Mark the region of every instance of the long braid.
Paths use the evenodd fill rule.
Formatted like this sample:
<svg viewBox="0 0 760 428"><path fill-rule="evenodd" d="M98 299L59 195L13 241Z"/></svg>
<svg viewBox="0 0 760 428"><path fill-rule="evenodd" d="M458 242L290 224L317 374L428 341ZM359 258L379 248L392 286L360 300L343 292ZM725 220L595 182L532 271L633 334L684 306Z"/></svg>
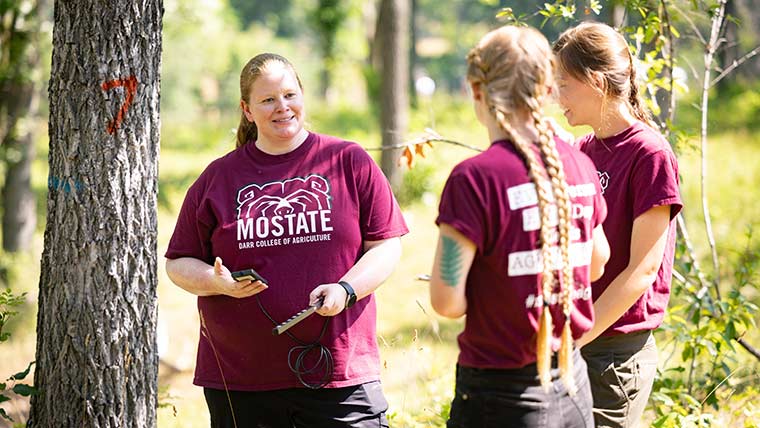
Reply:
<svg viewBox="0 0 760 428"><path fill-rule="evenodd" d="M562 261L562 280L560 284L561 301L563 313L565 319L561 339L558 362L562 380L570 396L574 396L577 389L573 376L572 357L573 342L571 328L571 315L573 307L572 298L572 292L575 282L569 253L571 221L571 206L567 182L563 166L551 131L542 118L540 104L535 99L525 103L531 106L531 114L535 126L539 133L539 146L551 181L557 207L559 231L559 249Z"/></svg>
<svg viewBox="0 0 760 428"><path fill-rule="evenodd" d="M549 392L551 385L551 362L553 330L553 323L549 305L555 282L555 276L552 268L554 259L551 248L554 241L551 228L552 196L549 192L549 187L544 174L544 169L537 160L534 152L528 143L523 140L518 133L514 131L505 113L495 106L491 106L491 110L494 114L501 128L508 134L513 145L523 157L528 170L528 174L536 189L539 210L541 215L540 236L542 262L541 291L543 303L539 320L539 327L537 335L537 369L540 382L545 391Z"/></svg>
<svg viewBox="0 0 760 428"><path fill-rule="evenodd" d="M658 129L658 127L653 120L649 110L644 107L644 103L641 95L639 91L639 86L637 80L636 68L634 65L632 56L629 51L630 62L631 60L629 77L630 83L629 96L628 103L634 116L639 120L647 124L654 129Z"/></svg>
<svg viewBox="0 0 760 428"><path fill-rule="evenodd" d="M540 254L542 259L540 277L540 294L543 305L540 311L536 341L536 365L541 386L548 392L552 386L551 363L554 328L550 304L556 303L554 291L558 280L557 276L562 276L559 289L564 317L564 325L559 356L560 373L569 395L573 395L577 390L572 374L572 333L570 329L574 280L569 250L571 235L571 212L569 193L563 167L551 131L542 118L542 103L553 83L554 59L546 39L535 29L506 26L488 33L468 55L468 80L482 95L489 112L525 162L531 182L535 185L540 216ZM532 141L527 141L513 126L513 121L523 119L522 113L529 113L530 117L526 125L534 125L539 135L538 147L541 159L536 152ZM561 266L561 272L555 272L555 266Z"/></svg>

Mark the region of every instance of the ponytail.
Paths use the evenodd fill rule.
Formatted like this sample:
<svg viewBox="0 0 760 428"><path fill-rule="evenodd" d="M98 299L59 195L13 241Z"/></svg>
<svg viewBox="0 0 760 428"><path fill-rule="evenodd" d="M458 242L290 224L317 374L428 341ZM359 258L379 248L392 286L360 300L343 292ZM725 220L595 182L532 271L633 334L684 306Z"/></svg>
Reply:
<svg viewBox="0 0 760 428"><path fill-rule="evenodd" d="M236 138L236 148L240 147L251 141L255 141L257 138L257 127L255 123L247 120L244 113L241 112L241 117L240 122L237 129Z"/></svg>

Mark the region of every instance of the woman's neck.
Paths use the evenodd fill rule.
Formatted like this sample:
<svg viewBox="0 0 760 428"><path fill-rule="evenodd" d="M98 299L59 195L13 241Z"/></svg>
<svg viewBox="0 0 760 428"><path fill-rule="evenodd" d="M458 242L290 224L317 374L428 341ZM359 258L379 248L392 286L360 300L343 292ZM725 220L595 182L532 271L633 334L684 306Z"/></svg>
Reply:
<svg viewBox="0 0 760 428"><path fill-rule="evenodd" d="M603 110L599 124L593 125L595 136L599 138L607 138L618 134L628 128L637 121L631 112L627 103L620 101L616 101Z"/></svg>
<svg viewBox="0 0 760 428"><path fill-rule="evenodd" d="M510 121L510 125L518 138L522 138L524 141L533 142L537 141L539 136L537 131L532 122L532 119L529 114L517 114L515 118ZM488 130L489 138L491 142L499 140L511 139L513 137L503 130L496 119L492 117L488 117L491 118L486 125Z"/></svg>
<svg viewBox="0 0 760 428"><path fill-rule="evenodd" d="M308 131L303 128L289 141L281 141L273 142L259 136L255 143L256 147L263 152L270 155L282 155L294 151L305 141L308 136Z"/></svg>

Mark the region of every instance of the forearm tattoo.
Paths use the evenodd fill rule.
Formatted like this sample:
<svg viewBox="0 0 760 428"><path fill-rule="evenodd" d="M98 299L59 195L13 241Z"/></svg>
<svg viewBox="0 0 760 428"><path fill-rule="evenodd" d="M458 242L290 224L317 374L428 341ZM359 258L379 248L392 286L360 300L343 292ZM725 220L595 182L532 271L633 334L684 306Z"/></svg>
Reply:
<svg viewBox="0 0 760 428"><path fill-rule="evenodd" d="M446 236L441 237L442 245L442 252L440 262L440 275L445 284L451 287L456 287L459 282L461 271L461 258L462 254L461 249L455 240Z"/></svg>

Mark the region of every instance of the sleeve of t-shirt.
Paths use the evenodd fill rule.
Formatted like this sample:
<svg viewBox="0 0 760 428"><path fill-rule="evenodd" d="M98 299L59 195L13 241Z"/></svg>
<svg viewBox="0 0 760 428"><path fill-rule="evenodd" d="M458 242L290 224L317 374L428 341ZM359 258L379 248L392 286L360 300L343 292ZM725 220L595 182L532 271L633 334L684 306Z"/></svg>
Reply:
<svg viewBox="0 0 760 428"><path fill-rule="evenodd" d="M360 222L362 237L365 241L377 241L401 236L409 232L399 206L392 192L391 186L382 171L373 160L363 149L359 148L353 157L354 161L353 171L355 176L359 202Z"/></svg>
<svg viewBox="0 0 760 428"><path fill-rule="evenodd" d="M214 227L213 220L206 215L201 203L202 191L202 180L198 179L190 188L183 202L172 237L171 237L165 257L169 259L175 259L183 257L192 257L209 263L213 262L213 257L211 245L211 236Z"/></svg>
<svg viewBox="0 0 760 428"><path fill-rule="evenodd" d="M677 162L673 153L668 150L659 150L643 157L635 164L632 180L634 219L654 207L671 205L671 220L679 213L682 207L679 189Z"/></svg>
<svg viewBox="0 0 760 428"><path fill-rule="evenodd" d="M439 206L439 214L436 220L436 224L446 223L455 229L475 244L479 251L483 252L485 243L486 215L483 203L478 196L480 194L469 176L455 169L448 179L443 189Z"/></svg>

